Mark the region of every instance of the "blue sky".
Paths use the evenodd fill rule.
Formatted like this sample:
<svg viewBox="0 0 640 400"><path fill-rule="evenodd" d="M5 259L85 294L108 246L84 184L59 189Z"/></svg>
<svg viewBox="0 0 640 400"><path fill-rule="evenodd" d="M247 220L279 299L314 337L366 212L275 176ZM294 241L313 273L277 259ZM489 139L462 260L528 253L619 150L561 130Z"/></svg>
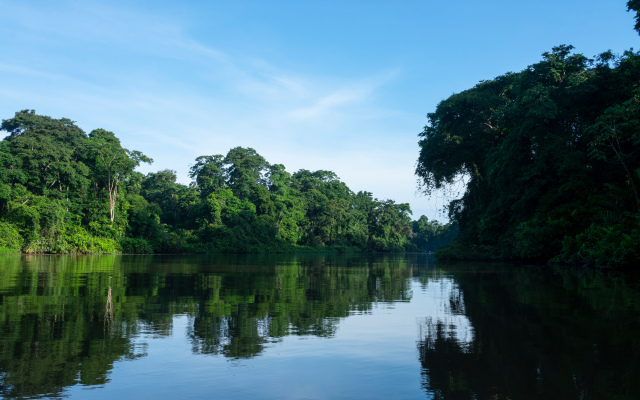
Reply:
<svg viewBox="0 0 640 400"><path fill-rule="evenodd" d="M617 52L640 47L640 37L633 29L633 16L626 12L626 0L484 1L291 1L14 1L0 1L0 119L10 118L21 109L35 109L38 114L71 118L87 133L99 127L115 132L126 148L139 150L156 160L141 172L175 169L181 183L189 183L188 169L198 155L226 154L234 146L252 147L270 162L284 164L288 171L325 169L334 171L353 191L368 190L376 197L410 203L415 219L424 214L433 220L447 199L441 196L429 198L416 195L415 163L418 155L418 136L438 102L479 82L512 71L519 71L540 60L542 53L559 44L572 44L577 51L590 57L609 49Z"/></svg>

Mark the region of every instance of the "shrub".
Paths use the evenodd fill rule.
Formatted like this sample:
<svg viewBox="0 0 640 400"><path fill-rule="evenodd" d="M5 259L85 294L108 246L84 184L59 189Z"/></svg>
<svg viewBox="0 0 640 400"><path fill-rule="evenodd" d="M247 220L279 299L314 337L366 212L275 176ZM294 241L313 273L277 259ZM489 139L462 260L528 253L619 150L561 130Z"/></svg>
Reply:
<svg viewBox="0 0 640 400"><path fill-rule="evenodd" d="M146 239L140 238L125 238L121 240L120 245L123 253L136 254L147 254L154 253L154 249L152 245Z"/></svg>
<svg viewBox="0 0 640 400"><path fill-rule="evenodd" d="M14 225L6 222L0 222L0 247L6 249L12 253L18 253L22 247L24 241L19 232ZM1 253L4 254L11 254L9 253Z"/></svg>

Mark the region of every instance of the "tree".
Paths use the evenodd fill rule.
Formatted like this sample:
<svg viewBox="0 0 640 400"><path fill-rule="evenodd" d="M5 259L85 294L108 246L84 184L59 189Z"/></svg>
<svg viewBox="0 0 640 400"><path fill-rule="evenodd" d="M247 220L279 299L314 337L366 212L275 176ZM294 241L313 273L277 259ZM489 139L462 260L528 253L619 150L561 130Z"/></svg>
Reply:
<svg viewBox="0 0 640 400"><path fill-rule="evenodd" d="M217 189L223 187L225 184L224 167L224 156L220 155L213 155L211 156L201 156L195 159L196 162L190 169L189 175L194 181L195 186L199 189L202 198L206 198Z"/></svg>
<svg viewBox="0 0 640 400"><path fill-rule="evenodd" d="M270 192L280 195L286 195L291 184L291 174L285 170L285 166L281 164L274 164L269 167L269 171L267 175L267 185Z"/></svg>
<svg viewBox="0 0 640 400"><path fill-rule="evenodd" d="M412 222L412 229L414 236L410 241L415 244L418 250L432 252L436 250L452 241L458 232L457 225L450 223L443 225L437 220L431 221L425 216L423 215L417 220Z"/></svg>
<svg viewBox="0 0 640 400"><path fill-rule="evenodd" d="M227 184L238 198L245 199L249 197L251 192L251 186L256 185L267 186L266 174L269 168L269 163L252 148L235 147L228 152L224 160L225 170L224 169Z"/></svg>
<svg viewBox="0 0 640 400"><path fill-rule="evenodd" d="M640 85L640 54L629 51L618 57L607 51L595 61L571 52L572 46L561 45L543 55L543 60L518 73L510 73L479 84L440 103L435 112L429 114L429 124L420 135L420 152L416 172L426 193L448 185L463 175L467 182L465 195L449 204L449 215L460 228L460 235L453 244L441 250L450 257L548 259L570 250L581 251L573 241L594 223L606 230L607 215L614 211L622 219L636 220L629 212L637 213L639 180L636 172L640 165L636 150L638 144L638 107L634 92ZM606 196L614 187L631 193L633 207L621 206L617 195ZM615 232L620 237L634 237L634 228L624 222ZM621 257L630 257L631 252L620 251ZM609 168L610 163L620 165L619 169Z"/></svg>
<svg viewBox="0 0 640 400"><path fill-rule="evenodd" d="M640 212L639 175L640 171L631 169L640 164L637 153L640 148L640 90L636 90L633 98L621 104L617 104L607 109L603 113L590 128L591 132L596 136L592 144L591 156L618 165L623 169L626 176L623 180L633 194L636 205L635 210Z"/></svg>
<svg viewBox="0 0 640 400"><path fill-rule="evenodd" d="M102 189L107 192L109 204L109 218L112 224L115 218L115 209L118 196L118 190L120 182L128 177L141 162L150 163L154 161L137 150L131 151L122 147L118 138L111 132L102 129L92 130L89 136L88 150L93 162L93 171L95 175L101 183Z"/></svg>
<svg viewBox="0 0 640 400"><path fill-rule="evenodd" d="M177 176L175 171L171 170L163 170L156 173L149 173L142 182L141 192L144 198L150 202L158 205L161 209L161 222L176 226L181 220L181 218L180 196L189 189L184 185L176 183Z"/></svg>
<svg viewBox="0 0 640 400"><path fill-rule="evenodd" d="M87 141L87 135L71 121L65 118L59 119L38 115L32 110L23 110L16 113L14 118L3 120L1 129L9 133L0 146L2 174L1 179L8 184L21 184L36 195L51 197L62 200L76 213L80 212L80 203L89 184L89 170L84 162L84 152Z"/></svg>

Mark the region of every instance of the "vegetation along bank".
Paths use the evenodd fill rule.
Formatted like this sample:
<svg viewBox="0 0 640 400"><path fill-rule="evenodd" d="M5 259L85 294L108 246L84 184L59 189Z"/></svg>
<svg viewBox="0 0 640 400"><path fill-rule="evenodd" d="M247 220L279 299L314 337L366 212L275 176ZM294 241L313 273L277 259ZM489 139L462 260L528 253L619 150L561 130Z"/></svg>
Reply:
<svg viewBox="0 0 640 400"><path fill-rule="evenodd" d="M0 144L0 253L130 253L275 252L324 251L350 252L359 251L431 251L451 240L457 228L450 224L442 225L423 216L416 221L411 221L409 205L374 198L370 192L352 192L333 172L301 170L291 174L280 164L270 164L252 148L233 147L227 155L198 156L190 170L191 185L177 184L175 172L166 170L144 175L134 169L142 163L152 163L142 152L125 149L113 133L100 129L93 130L88 135L67 118L57 119L36 114L33 110L23 110L2 122L1 129L8 134Z"/></svg>
<svg viewBox="0 0 640 400"><path fill-rule="evenodd" d="M620 55L607 51L591 59L572 52L572 46L562 45L543 55L543 60L517 73L508 73L452 96L440 103L428 117L429 123L421 134L419 158L416 171L427 194L461 179L467 180L464 196L449 203L449 217L459 224L460 234L453 242L438 252L441 258L474 259L517 259L600 266L633 266L640 260L640 52L629 50ZM636 13L636 29L640 34L640 0L627 2L628 10Z"/></svg>
<svg viewBox="0 0 640 400"><path fill-rule="evenodd" d="M87 134L66 118L54 119L26 109L3 121L0 128L8 134L0 143L0 253L146 253L340 251L438 251L439 258L462 259L503 259L619 267L634 266L640 257L640 53L631 49L617 55L609 50L591 59L573 52L572 46L560 45L521 72L504 74L446 99L428 117L428 124L420 135L420 152L416 172L426 195L463 179L466 183L464 195L448 204L450 224L443 225L423 217L411 222L409 205L376 199L367 191L354 193L330 170L288 172L282 164L270 164L252 148L233 147L226 155L198 156L190 170L191 185L177 184L175 172L166 170L144 175L134 170L139 164L153 162L141 152L126 150L114 134L98 128ZM635 13L636 29L640 34L640 0L629 0L627 9Z"/></svg>

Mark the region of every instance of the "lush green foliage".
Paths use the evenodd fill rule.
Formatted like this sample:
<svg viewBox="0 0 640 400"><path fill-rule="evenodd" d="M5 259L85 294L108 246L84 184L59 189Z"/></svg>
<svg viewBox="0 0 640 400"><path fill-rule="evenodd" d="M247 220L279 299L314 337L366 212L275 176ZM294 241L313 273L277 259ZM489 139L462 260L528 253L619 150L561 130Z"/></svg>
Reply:
<svg viewBox="0 0 640 400"><path fill-rule="evenodd" d="M560 46L543 55L543 60L518 73L509 73L452 96L439 104L421 135L421 150L416 171L427 193L452 183L462 176L467 180L466 191L461 199L453 201L449 206L450 217L460 225L460 235L451 245L441 250L440 256L450 258L500 258L538 260L619 266L630 265L638 259L640 232L640 72L640 53L628 51L619 56L606 52L591 60L582 55L571 53L572 46Z"/></svg>
<svg viewBox="0 0 640 400"><path fill-rule="evenodd" d="M2 226L2 246L28 253L37 252L63 253L76 252L115 252L126 223L126 219L118 223L108 219L107 212L111 203L112 217L117 213L127 215L124 207L116 208L115 200L109 204L103 191L101 181L103 167L100 163L100 154L95 151L95 130L89 137L68 119L52 119L26 110L16 113L14 118L2 121L1 129L9 133L0 144L0 214ZM111 132L99 131L103 136L110 136L117 151L124 151ZM133 172L133 165L128 169L119 172L126 176Z"/></svg>
<svg viewBox="0 0 640 400"><path fill-rule="evenodd" d="M0 144L0 248L3 253L108 253L117 252L136 253L329 251L333 252L431 250L445 242L444 228L422 217L420 225L411 225L409 204L397 204L391 200L377 200L368 192L353 193L333 172L301 170L291 174L280 164L270 164L252 148L233 147L226 155L199 156L189 172L193 182L189 186L177 183L175 171L167 170L142 175L134 170L140 163L153 161L142 153L123 148L118 138L111 132L97 129L87 135L68 119L54 119L25 110L4 121L1 128L9 134Z"/></svg>
<svg viewBox="0 0 640 400"><path fill-rule="evenodd" d="M426 216L422 216L417 220L412 222L413 237L412 241L420 251L433 252L446 245L452 241L458 235L458 228L457 224L442 224L437 221L429 221Z"/></svg>

